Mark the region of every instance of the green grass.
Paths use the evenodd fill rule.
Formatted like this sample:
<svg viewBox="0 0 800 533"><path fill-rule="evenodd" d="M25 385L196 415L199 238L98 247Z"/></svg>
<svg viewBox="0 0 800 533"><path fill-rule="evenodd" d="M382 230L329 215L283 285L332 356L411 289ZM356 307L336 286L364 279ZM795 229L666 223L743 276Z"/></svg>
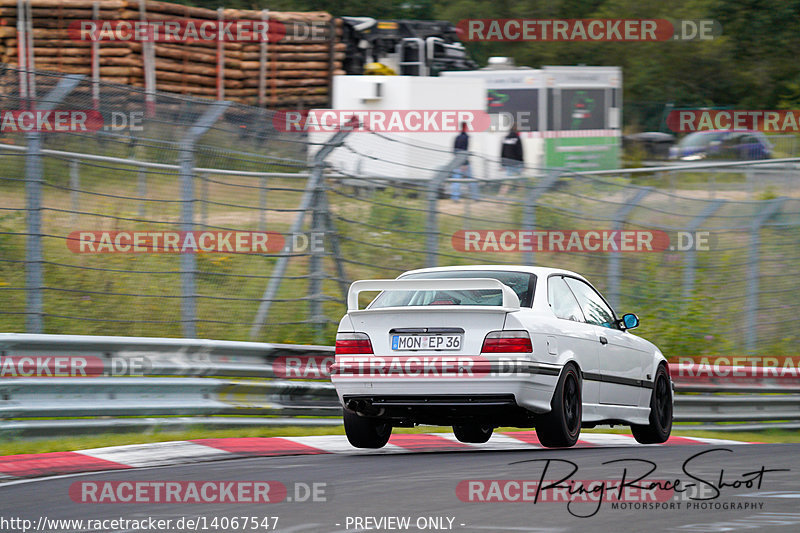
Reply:
<svg viewBox="0 0 800 533"><path fill-rule="evenodd" d="M118 434L114 433L80 436L10 440L0 440L0 455L6 455L76 450L110 446L214 438L277 437L327 435L344 435L343 426L308 427L296 426L286 426L284 427L263 427L232 429L205 429L201 427L179 431L158 431L147 433L130 433ZM426 426L414 428L394 428L393 433L421 433L451 431L452 428Z"/></svg>
<svg viewBox="0 0 800 533"><path fill-rule="evenodd" d="M180 185L175 173L148 175L147 196L166 202L148 204L140 221L136 172L80 164L81 194L78 217L70 215L69 162L47 158L45 162L44 219L45 333L181 337L180 258L177 254L76 254L67 249L64 236L77 229L152 230L174 229L180 215ZM641 335L657 344L668 357L691 355L731 355L742 351L744 327L743 307L749 237L747 231L716 231L712 251L697 253L696 285L689 302L682 300L684 253L621 254L621 311L635 311L642 320ZM341 242L346 279L384 278L425 265L427 199L424 191L385 190L358 196L350 188L330 182L329 201ZM277 258L239 254L197 254L197 293L208 297L197 298L198 337L227 340L249 340L250 328ZM794 292L786 289L786 273L800 262L800 234L781 227L763 229L762 306L771 310L758 324L761 351L785 355L800 353L793 323L798 307ZM332 343L336 325L345 310L337 283L329 277L323 281L325 327L321 337L301 322L309 319L308 257L292 258L279 294L258 341L298 343ZM564 188L545 194L536 205L536 230L611 229L608 210L624 204L637 180L620 177L597 182L569 178ZM476 204L439 201L439 265L524 261L521 253L457 252L450 238L457 230L521 228L524 192L519 190L502 199L488 197ZM0 283L4 304L0 319L0 331L24 332L25 286L25 224L24 211L0 211ZM258 229L259 179L211 175L206 192L196 179L196 193L213 203L205 204L209 224L242 231ZM655 190L630 214L630 230L661 226L684 227L706 204L699 200L679 200ZM535 263L581 272L605 292L609 267L607 254L536 253ZM291 209L298 205L304 180L269 179L267 191L267 209ZM26 199L22 182L0 181L3 207L23 208ZM267 211L267 230L286 231L297 214L290 211ZM755 206L730 203L718 213L723 223L756 214ZM8 161L7 176L24 176L23 157ZM323 267L326 277L336 274L330 257ZM800 221L788 214L778 222L787 226ZM689 185L700 177L680 174ZM202 221L200 205L196 206L196 221Z"/></svg>
<svg viewBox="0 0 800 533"><path fill-rule="evenodd" d="M0 456L78 450L110 446L214 438L278 437L325 435L344 435L343 426L331 426L329 427L268 427L216 430L199 428L183 431L164 431L142 434L102 434L96 435L24 440L0 440ZM778 430L769 430L757 432L691 431L676 427L672 435L680 436L727 439L748 442L783 443L800 443L800 431ZM452 431L451 427L421 426L414 428L394 428L393 434L448 432ZM631 434L628 428L606 429L585 429L583 433L604 433ZM517 428L499 428L495 431L521 431Z"/></svg>

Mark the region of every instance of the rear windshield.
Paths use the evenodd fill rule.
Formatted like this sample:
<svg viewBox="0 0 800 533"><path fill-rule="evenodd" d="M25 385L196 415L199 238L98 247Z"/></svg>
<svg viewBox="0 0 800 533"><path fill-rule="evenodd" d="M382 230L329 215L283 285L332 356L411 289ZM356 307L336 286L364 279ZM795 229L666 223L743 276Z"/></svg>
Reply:
<svg viewBox="0 0 800 533"><path fill-rule="evenodd" d="M386 291L382 293L369 305L370 309L391 307L442 305L474 305L497 306L502 305L502 293L497 289L487 289L485 290L432 290ZM519 296L521 307L530 307L533 297L536 279L534 274L519 272L479 270L460 270L456 271L443 271L416 273L403 276L399 279L486 278L497 279L511 288Z"/></svg>

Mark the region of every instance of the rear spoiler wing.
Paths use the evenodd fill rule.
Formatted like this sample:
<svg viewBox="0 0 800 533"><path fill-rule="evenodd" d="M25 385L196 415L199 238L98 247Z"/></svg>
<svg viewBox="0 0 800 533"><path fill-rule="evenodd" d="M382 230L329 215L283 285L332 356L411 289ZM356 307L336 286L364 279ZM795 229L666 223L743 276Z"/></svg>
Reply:
<svg viewBox="0 0 800 533"><path fill-rule="evenodd" d="M450 305L433 306L429 308L471 309L515 311L520 309L520 302L516 293L509 287L498 280L490 278L443 278L439 279L384 279L355 281L350 286L347 299L348 312L359 311L358 299L360 293L366 291L448 290L500 290L502 294L502 306L472 306Z"/></svg>

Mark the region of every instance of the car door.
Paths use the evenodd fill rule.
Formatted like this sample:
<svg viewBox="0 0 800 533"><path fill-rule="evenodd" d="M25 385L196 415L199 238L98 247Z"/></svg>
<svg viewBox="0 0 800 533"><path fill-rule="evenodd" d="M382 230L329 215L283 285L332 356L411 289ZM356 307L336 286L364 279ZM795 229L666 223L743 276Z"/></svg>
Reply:
<svg viewBox="0 0 800 533"><path fill-rule="evenodd" d="M739 155L739 159L746 160L758 160L766 158L766 151L765 146L756 134L747 134L742 136L740 143Z"/></svg>
<svg viewBox="0 0 800 533"><path fill-rule="evenodd" d="M716 157L720 159L740 159L740 147L742 135L737 132L730 132L724 135L724 138L718 143Z"/></svg>
<svg viewBox="0 0 800 533"><path fill-rule="evenodd" d="M579 302L587 322L595 327L599 349L599 403L606 404L635 406L639 405L642 388L641 382L645 366L645 353L637 349L634 337L619 328L614 313L599 293L587 283L576 278L566 277L565 281Z"/></svg>
<svg viewBox="0 0 800 533"><path fill-rule="evenodd" d="M549 352L553 355L561 355L569 352L579 364L584 374L592 375L599 372L599 346L595 326L586 322L584 315L578 302L561 275L553 275L548 278L548 302L557 319L555 322L557 330L555 335L548 335L547 343ZM583 414L593 414L591 406L599 403L599 381L585 379L583 383L583 402L586 407Z"/></svg>

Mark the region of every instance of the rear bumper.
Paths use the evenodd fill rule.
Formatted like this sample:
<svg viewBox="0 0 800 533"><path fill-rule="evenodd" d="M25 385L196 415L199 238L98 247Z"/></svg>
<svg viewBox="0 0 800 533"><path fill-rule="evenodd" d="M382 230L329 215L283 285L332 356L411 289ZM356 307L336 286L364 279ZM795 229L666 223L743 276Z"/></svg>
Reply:
<svg viewBox="0 0 800 533"><path fill-rule="evenodd" d="M476 417L491 416L505 418L506 414L515 418L550 412L550 404L561 370L561 366L530 363L508 375L477 374L470 377L390 377L359 374L339 375L334 371L331 378L336 390L341 404L351 410L382 418L403 418L423 423L431 417L442 418Z"/></svg>
<svg viewBox="0 0 800 533"><path fill-rule="evenodd" d="M520 407L513 395L506 395L394 395L389 396L371 395L346 395L343 399L344 406L350 410L371 417L394 421L398 425L417 423L421 424L450 425L462 423L477 423L495 426L508 425L526 427L533 426L533 413Z"/></svg>

